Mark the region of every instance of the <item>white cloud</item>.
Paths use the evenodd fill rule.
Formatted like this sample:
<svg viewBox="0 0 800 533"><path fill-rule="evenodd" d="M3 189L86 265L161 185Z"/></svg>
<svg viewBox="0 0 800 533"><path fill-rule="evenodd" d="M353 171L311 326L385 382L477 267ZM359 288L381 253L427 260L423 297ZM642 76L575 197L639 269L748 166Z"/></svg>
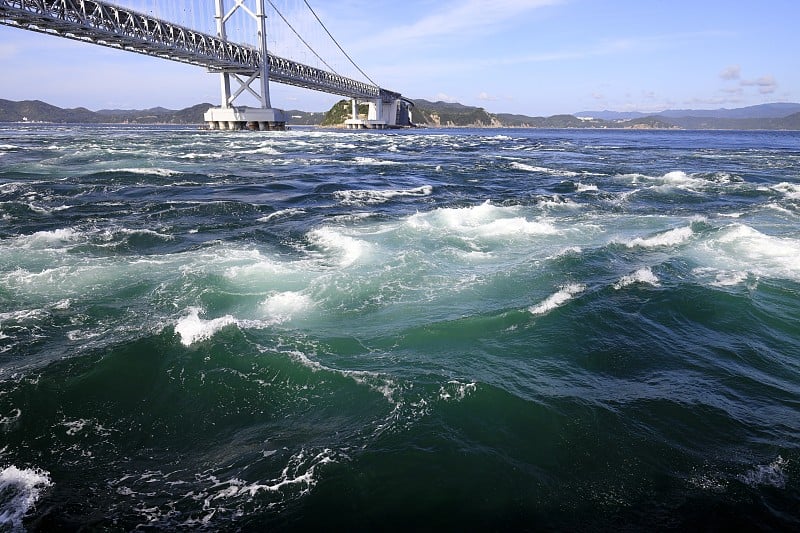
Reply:
<svg viewBox="0 0 800 533"><path fill-rule="evenodd" d="M499 100L499 98L495 96L493 96L484 91L479 94L477 98L482 101L495 101Z"/></svg>
<svg viewBox="0 0 800 533"><path fill-rule="evenodd" d="M371 49L390 42L393 46L399 46L399 43L419 43L429 41L433 38L456 35L468 35L478 32L484 35L495 31L497 26L517 18L524 13L560 3L564 0L468 0L457 2L450 2L438 10L408 25L393 28L378 36L372 36L368 42Z"/></svg>
<svg viewBox="0 0 800 533"><path fill-rule="evenodd" d="M773 76L767 75L768 76L763 76L754 80L742 80L739 84L746 87L751 86L758 87L760 94L770 94L775 92L777 88L777 83Z"/></svg>
<svg viewBox="0 0 800 533"><path fill-rule="evenodd" d="M720 73L720 77L724 80L736 80L740 78L741 73L741 69L739 65L732 65L727 67Z"/></svg>
<svg viewBox="0 0 800 533"><path fill-rule="evenodd" d="M442 92L438 92L434 98L435 101L442 101L447 102L454 103L458 102L458 98L454 97Z"/></svg>

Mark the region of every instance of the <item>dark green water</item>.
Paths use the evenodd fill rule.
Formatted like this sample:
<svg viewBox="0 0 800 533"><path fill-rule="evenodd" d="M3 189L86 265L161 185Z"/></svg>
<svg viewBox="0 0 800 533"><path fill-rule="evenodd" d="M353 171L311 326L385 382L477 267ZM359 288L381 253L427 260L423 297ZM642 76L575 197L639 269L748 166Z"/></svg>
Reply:
<svg viewBox="0 0 800 533"><path fill-rule="evenodd" d="M214 133L174 128L78 127L0 125L0 530L499 530L800 529L800 134L787 132L671 132L492 130L428 130L385 134L303 131L280 133Z"/></svg>

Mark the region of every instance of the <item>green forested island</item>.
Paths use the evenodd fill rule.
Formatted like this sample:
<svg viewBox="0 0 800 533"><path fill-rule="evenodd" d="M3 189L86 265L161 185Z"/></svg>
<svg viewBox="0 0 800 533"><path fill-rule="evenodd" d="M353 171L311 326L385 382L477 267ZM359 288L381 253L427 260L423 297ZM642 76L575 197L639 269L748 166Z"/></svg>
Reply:
<svg viewBox="0 0 800 533"><path fill-rule="evenodd" d="M624 114L606 111L584 112L543 117L488 112L484 108L446 102L434 102L418 99L412 109L412 123L424 127L496 127L670 129L800 130L800 104L778 103L736 109L704 110L672 110L650 115L639 113ZM143 110L105 110L93 111L83 108L64 109L36 100L18 102L0 99L0 122L99 123L165 124L203 124L203 113L214 104L204 103L179 110L171 110L160 107ZM342 124L351 112L350 102L343 99L326 112L310 112L295 110L286 110L287 124L333 127ZM359 113L366 114L366 105L360 105Z"/></svg>

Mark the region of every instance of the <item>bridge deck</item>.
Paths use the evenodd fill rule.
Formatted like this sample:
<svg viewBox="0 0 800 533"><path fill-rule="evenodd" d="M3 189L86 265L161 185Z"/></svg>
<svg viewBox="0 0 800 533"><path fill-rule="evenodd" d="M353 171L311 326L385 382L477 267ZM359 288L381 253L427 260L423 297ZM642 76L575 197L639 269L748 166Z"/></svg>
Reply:
<svg viewBox="0 0 800 533"><path fill-rule="evenodd" d="M231 72L249 76L260 70L263 59L257 49L231 42L109 3L95 0L0 0L0 24L21 28L204 67L213 72ZM386 102L402 97L398 93L268 53L270 81L291 85L353 98L380 98Z"/></svg>

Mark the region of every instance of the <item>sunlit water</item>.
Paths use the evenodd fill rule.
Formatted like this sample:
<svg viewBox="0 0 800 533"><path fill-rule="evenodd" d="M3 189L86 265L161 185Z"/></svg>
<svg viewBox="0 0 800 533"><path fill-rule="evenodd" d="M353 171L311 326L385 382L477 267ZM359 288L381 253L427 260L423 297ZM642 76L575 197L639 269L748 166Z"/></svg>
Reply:
<svg viewBox="0 0 800 533"><path fill-rule="evenodd" d="M489 130L420 130L395 133L300 131L265 133L204 132L188 128L0 125L0 528L199 529L558 529L800 527L800 133Z"/></svg>

